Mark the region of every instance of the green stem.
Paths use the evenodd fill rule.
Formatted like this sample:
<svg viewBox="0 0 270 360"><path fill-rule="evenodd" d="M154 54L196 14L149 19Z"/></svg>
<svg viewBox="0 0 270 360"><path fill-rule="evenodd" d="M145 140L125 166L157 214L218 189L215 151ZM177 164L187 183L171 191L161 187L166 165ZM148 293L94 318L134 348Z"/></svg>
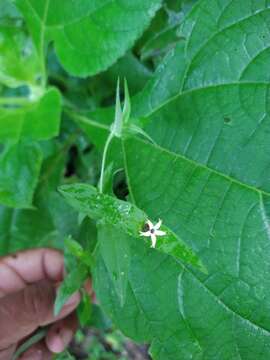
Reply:
<svg viewBox="0 0 270 360"><path fill-rule="evenodd" d="M12 360L16 360L25 352L31 347L35 344L37 343L46 336L48 329L47 327L43 327L45 328L40 328L32 337L27 340L19 347L15 353L12 358Z"/></svg>
<svg viewBox="0 0 270 360"><path fill-rule="evenodd" d="M0 97L0 106L3 105L19 105L24 106L22 105L27 105L32 101L29 98L25 97Z"/></svg>
<svg viewBox="0 0 270 360"><path fill-rule="evenodd" d="M99 190L101 194L103 192L104 180L104 176L106 161L108 149L111 142L114 136L113 132L110 132L110 133L106 141L103 152L101 168L101 172L99 184Z"/></svg>

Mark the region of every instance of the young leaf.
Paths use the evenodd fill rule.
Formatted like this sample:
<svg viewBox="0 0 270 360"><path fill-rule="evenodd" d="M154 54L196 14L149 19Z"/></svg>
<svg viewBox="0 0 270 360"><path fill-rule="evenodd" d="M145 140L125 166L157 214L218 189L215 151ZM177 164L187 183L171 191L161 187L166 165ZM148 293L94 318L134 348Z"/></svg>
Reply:
<svg viewBox="0 0 270 360"><path fill-rule="evenodd" d="M87 291L82 290L81 293L81 301L77 309L77 315L81 326L85 326L89 324L91 320L92 314L92 305L90 297L88 293L85 292Z"/></svg>
<svg viewBox="0 0 270 360"><path fill-rule="evenodd" d="M103 224L112 225L130 236L138 239L138 241L142 241L142 237L140 236L140 232L143 228L147 220L147 217L145 213L137 207L128 202L120 200L108 195L99 193L93 186L85 184L76 184L72 185L62 185L59 190L72 207L73 206L77 211L87 214L91 218ZM193 265L202 271L206 272L205 268L195 253L187 246L183 240L169 229L165 227L164 228L167 234L157 245L156 249L175 257L177 259ZM146 241L150 246L150 241Z"/></svg>
<svg viewBox="0 0 270 360"><path fill-rule="evenodd" d="M62 308L71 296L82 287L88 275L88 271L87 266L81 263L77 265L77 267L70 271L70 272L65 278L57 292L57 296L55 301L54 312L55 316L57 316L60 312Z"/></svg>

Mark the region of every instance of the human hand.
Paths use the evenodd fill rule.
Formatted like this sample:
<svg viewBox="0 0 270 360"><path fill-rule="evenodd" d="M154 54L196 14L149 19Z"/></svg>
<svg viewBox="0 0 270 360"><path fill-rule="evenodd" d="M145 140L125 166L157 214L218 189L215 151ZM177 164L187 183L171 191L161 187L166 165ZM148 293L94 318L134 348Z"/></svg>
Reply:
<svg viewBox="0 0 270 360"><path fill-rule="evenodd" d="M56 318L53 314L53 310L57 286L63 280L64 266L63 256L59 251L51 249L37 249L17 253L6 257L0 258L0 360L7 360L11 359L19 343L33 333L38 327L43 326L50 325L49 329L46 335L45 339L34 345L22 355L21 360L46 360L52 358L52 353L62 352L71 340L78 324L74 311L80 301L80 297L78 293L74 294L65 305L60 313Z"/></svg>

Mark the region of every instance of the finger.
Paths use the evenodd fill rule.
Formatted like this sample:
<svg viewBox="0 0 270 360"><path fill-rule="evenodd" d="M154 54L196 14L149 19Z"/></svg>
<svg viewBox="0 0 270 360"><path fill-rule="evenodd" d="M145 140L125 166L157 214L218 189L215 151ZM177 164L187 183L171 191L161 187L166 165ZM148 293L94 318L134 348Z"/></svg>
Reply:
<svg viewBox="0 0 270 360"><path fill-rule="evenodd" d="M13 346L11 346L3 350L0 350L0 360L4 360L11 359L16 347L14 344Z"/></svg>
<svg viewBox="0 0 270 360"><path fill-rule="evenodd" d="M58 282L63 279L64 265L63 255L58 250L44 248L42 249L37 249L20 252L9 256L0 258L0 277L1 281L0 288L0 298L7 294L15 292L22 289L29 284L37 282L43 279L47 279L53 282Z"/></svg>
<svg viewBox="0 0 270 360"><path fill-rule="evenodd" d="M55 353L59 353L63 351L68 345L71 341L75 333L78 326L77 318L75 313L70 314L67 318L63 319L52 325L47 334L46 338L46 342L47 346L51 352Z"/></svg>
<svg viewBox="0 0 270 360"><path fill-rule="evenodd" d="M69 314L79 305L80 297L79 293L74 294L65 305L60 313L56 318L53 314L53 311L56 293L55 288L48 280L44 280L36 284L27 286L22 290L13 294L10 294L0 299L0 349L5 348L15 343L24 337L34 332L36 328L52 323L67 316Z"/></svg>
<svg viewBox="0 0 270 360"><path fill-rule="evenodd" d="M21 355L19 359L22 360L51 360L52 358L52 354L48 348L47 347L44 341L42 341L34 345Z"/></svg>

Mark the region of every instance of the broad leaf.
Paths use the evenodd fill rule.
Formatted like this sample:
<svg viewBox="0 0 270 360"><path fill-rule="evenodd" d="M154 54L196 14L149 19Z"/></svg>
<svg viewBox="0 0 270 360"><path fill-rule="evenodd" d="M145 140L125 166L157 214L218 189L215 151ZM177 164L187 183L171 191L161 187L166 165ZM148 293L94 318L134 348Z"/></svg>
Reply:
<svg viewBox="0 0 270 360"><path fill-rule="evenodd" d="M161 0L137 0L132 2L126 1L111 1L101 0L73 2L68 2L45 0L37 2L34 0L16 0L16 3L24 15L33 34L34 40L41 55L44 50L44 46L47 40L53 40L55 45L56 51L59 58L64 67L72 74L81 76L92 75L106 69L118 59L128 48L132 46L136 38L140 36L161 4Z"/></svg>
<svg viewBox="0 0 270 360"><path fill-rule="evenodd" d="M126 293L128 281L128 276L130 264L131 257L130 250L130 238L125 232L121 231L113 226L109 225L105 226L99 226L98 231L99 249L105 264L108 270L112 282L119 297L120 305L123 306L125 302L126 298Z"/></svg>
<svg viewBox="0 0 270 360"><path fill-rule="evenodd" d="M239 351L243 359L265 359L269 354L265 345L269 340L269 279L267 275L270 269L268 259L270 254L268 224L269 200L257 190L242 185L197 163L156 146L137 140L130 140L126 143L127 167L131 187L135 202L152 216L162 217L171 228L197 250L209 272L209 277L183 266L180 276L175 262L165 257L143 252L138 243L134 243L132 262L130 266L129 287L125 308L119 311L116 297L102 284L108 277L101 261L96 273L96 288L105 307L123 331L128 335L142 341L152 341L152 352L155 359L168 359L196 357L210 359L237 358ZM209 342L209 338L214 336L214 341ZM136 160L139 154L141 161ZM178 305L176 301L178 295Z"/></svg>
<svg viewBox="0 0 270 360"><path fill-rule="evenodd" d="M268 107L269 87L269 56L270 32L267 24L270 18L270 3L258 1L233 1L201 0L187 16L181 31L187 40L178 46L164 70L160 66L160 81L157 77L146 88L136 112L148 115L146 122L151 123L145 128L158 145L154 146L140 140L130 139L125 142L126 156L126 170L135 203L151 217L159 217L197 252L209 271L208 276L186 267L178 275L173 261L163 257L149 259L149 254L144 254L138 245L133 249L134 261L130 266L129 281L130 287L124 308L120 313L117 296L100 284L109 278L101 258L95 275L97 292L107 311L126 334L142 341L152 341L151 353L155 359L227 359L264 360L269 358L270 311L269 244L269 179L267 175L269 167L269 111ZM182 65L177 77L174 73L172 63ZM162 278L165 266L171 283ZM172 317L166 326L165 319L168 311ZM158 303L154 303L150 294L157 294ZM163 293L172 294L170 299L163 297ZM164 329L164 334L159 331L157 324ZM156 276L152 277L153 268Z"/></svg>
<svg viewBox="0 0 270 360"><path fill-rule="evenodd" d="M40 75L40 69L37 54L33 44L24 32L21 26L8 26L0 25L0 35L1 39L0 44L0 82L10 87L15 87L27 84L30 86L37 86L38 79Z"/></svg>
<svg viewBox="0 0 270 360"><path fill-rule="evenodd" d="M44 93L44 95L35 101L27 100L24 106L15 108L13 107L0 107L0 141L8 140L17 141L21 139L45 140L57 135L60 127L61 113L61 100L60 95L57 89L51 88ZM12 98L5 98L2 100L8 99L10 104L12 105Z"/></svg>
<svg viewBox="0 0 270 360"><path fill-rule="evenodd" d="M20 142L19 144L7 146L1 154L0 161L0 203L7 206L18 208L29 208L31 207L34 191L37 184L41 166L42 158L42 154L38 145L34 143Z"/></svg>
<svg viewBox="0 0 270 360"><path fill-rule="evenodd" d="M149 81L144 90L134 100L134 115L144 116L153 112L173 97L181 93L188 92L193 89L209 89L219 91L219 85L226 90L225 84L251 83L256 91L256 83L269 82L269 74L267 70L269 66L269 51L270 33L266 24L269 22L270 5L268 1L264 2L251 0L247 2L243 0L233 2L229 0L223 1L221 6L218 0L202 0L196 4L186 18L179 31L179 35L187 40L181 41L177 47L167 55L159 67L153 79ZM245 98L241 101L244 105ZM224 97L223 93L220 98Z"/></svg>

